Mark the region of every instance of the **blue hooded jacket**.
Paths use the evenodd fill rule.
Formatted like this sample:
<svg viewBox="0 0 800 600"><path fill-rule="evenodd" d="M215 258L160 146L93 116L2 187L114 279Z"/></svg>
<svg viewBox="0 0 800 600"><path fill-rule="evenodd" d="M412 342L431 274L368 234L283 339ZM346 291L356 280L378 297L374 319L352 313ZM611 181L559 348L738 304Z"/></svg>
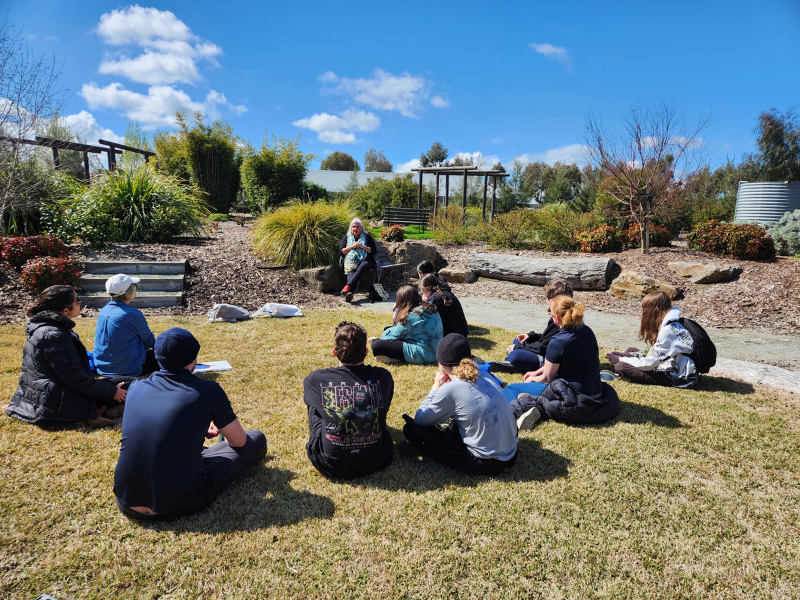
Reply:
<svg viewBox="0 0 800 600"><path fill-rule="evenodd" d="M406 362L410 364L436 364L436 348L442 339L443 331L442 322L438 313L429 313L420 306L410 312L404 325L399 323L385 330L380 339L389 340L401 340L403 344L403 352Z"/></svg>

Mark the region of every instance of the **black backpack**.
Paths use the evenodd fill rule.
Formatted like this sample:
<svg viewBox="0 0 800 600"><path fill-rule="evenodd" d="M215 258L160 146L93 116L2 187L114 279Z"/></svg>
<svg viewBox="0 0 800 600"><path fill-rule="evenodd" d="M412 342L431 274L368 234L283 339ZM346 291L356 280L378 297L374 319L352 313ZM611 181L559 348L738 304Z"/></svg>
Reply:
<svg viewBox="0 0 800 600"><path fill-rule="evenodd" d="M697 372L703 374L708 373L716 363L717 352L714 344L702 326L690 319L686 318L680 318L675 321L685 327L690 334L693 342L693 351L686 356L692 359L695 365Z"/></svg>

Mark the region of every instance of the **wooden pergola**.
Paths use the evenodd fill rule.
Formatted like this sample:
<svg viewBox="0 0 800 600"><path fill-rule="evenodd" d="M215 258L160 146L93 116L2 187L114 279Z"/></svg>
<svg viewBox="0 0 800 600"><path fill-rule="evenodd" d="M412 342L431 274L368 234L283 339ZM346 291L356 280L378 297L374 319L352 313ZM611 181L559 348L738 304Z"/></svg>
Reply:
<svg viewBox="0 0 800 600"><path fill-rule="evenodd" d="M447 208L449 204L449 179L451 175L464 177L462 193L462 208L466 208L467 200L468 176L484 177L483 187L482 215L485 220L489 177L492 177L492 195L490 217L491 221L496 211L496 200L497 178L509 177L510 173L504 173L498 170L479 170L477 166L438 166L434 167L421 167L410 170L419 173L418 209L422 208L423 174L428 173L435 175L435 190L434 215L435 215L441 175L445 176L445 186L444 207Z"/></svg>
<svg viewBox="0 0 800 600"><path fill-rule="evenodd" d="M154 152L143 150L114 142L110 142L102 139L98 141L102 146L93 145L36 136L35 140L30 140L0 136L0 141L10 142L14 147L18 144L48 147L52 149L53 159L55 169L59 169L60 165L59 150L83 152L85 180L90 180L89 159L89 153L96 154L107 153L109 170L114 171L116 167L116 155L128 151L145 155L145 161L149 161L149 157L157 155Z"/></svg>

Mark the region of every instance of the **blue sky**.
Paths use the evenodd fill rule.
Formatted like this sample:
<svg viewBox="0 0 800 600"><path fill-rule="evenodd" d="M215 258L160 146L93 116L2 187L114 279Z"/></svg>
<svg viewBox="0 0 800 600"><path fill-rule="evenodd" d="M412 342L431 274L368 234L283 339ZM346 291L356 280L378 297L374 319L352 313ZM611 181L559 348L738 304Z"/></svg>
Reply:
<svg viewBox="0 0 800 600"><path fill-rule="evenodd" d="M87 142L123 135L128 120L137 120L150 131L171 126L175 110L198 111L229 120L236 133L259 146L265 131L290 138L301 134L301 150L323 157L334 149L350 153L361 163L368 148L381 149L398 170L406 170L437 140L454 154L480 152L490 164L498 159L507 165L518 151L528 160L583 162L581 146L585 120L590 111L613 129L624 111L663 102L682 107L691 119L713 112L717 119L701 134L715 165L753 150L753 129L758 113L771 107L784 111L800 101L800 2L795 0L659 2L505 2L382 3L169 1L136 5L93 1L4 0L8 22L23 29L30 51L54 56L62 66L62 83L70 90L64 117Z"/></svg>

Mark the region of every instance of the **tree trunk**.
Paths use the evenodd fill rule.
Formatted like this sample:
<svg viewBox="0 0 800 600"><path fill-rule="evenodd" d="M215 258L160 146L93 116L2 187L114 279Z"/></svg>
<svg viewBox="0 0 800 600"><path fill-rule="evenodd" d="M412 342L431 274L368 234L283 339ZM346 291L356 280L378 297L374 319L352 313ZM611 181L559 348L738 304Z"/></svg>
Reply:
<svg viewBox="0 0 800 600"><path fill-rule="evenodd" d="M610 258L553 259L486 253L473 252L468 255L468 268L480 276L540 286L544 286L547 281L554 278L564 278L577 290L606 290L610 282L612 269L616 263Z"/></svg>

